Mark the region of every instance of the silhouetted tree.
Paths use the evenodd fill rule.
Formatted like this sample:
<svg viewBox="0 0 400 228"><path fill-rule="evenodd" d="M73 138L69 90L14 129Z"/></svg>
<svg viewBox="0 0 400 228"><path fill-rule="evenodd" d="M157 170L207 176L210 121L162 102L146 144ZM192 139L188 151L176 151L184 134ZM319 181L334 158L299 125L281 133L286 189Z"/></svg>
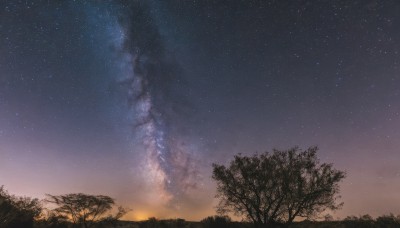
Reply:
<svg viewBox="0 0 400 228"><path fill-rule="evenodd" d="M56 196L52 195L48 195L46 202L55 204L57 207L51 211L56 217L62 220L66 219L71 221L75 224L81 224L86 228L92 226L96 222L113 219L118 219L124 215L127 212L124 208L120 207L118 212L116 216L108 216L104 215L111 210L115 203L113 199L108 196L98 195L96 196L79 193L77 194L69 194Z"/></svg>
<svg viewBox="0 0 400 228"><path fill-rule="evenodd" d="M295 147L286 151L275 150L271 153L267 152L259 155L247 156L237 155L227 168L223 165L213 164L213 178L217 183L217 196L220 200L218 207L218 212L223 214L227 212L233 212L237 215L244 216L258 226L263 226L266 224L272 224L276 222L292 223L296 217L311 218L328 208L332 210L338 209L341 205L336 203L339 191L339 183L345 176L344 172L334 169L331 164L323 163L321 165L316 155L318 147L311 147L304 151L300 151L299 147Z"/></svg>
<svg viewBox="0 0 400 228"><path fill-rule="evenodd" d="M27 227L25 228L33 227L34 221L41 213L42 209L41 205L38 199L32 199L28 197L19 197L9 194L2 185L0 188L0 227L6 227L10 228L15 227Z"/></svg>

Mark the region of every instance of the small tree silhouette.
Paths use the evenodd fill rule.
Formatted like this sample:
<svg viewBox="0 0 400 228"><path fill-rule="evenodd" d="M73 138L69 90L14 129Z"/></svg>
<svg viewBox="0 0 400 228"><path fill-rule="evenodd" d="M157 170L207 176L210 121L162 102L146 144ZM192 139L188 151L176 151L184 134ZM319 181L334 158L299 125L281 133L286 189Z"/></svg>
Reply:
<svg viewBox="0 0 400 228"><path fill-rule="evenodd" d="M45 201L49 203L55 204L57 207L50 212L58 218L71 221L75 224L79 224L84 226L86 228L91 227L95 222L116 220L123 216L127 211L127 210L121 207L118 208L118 212L116 216L106 216L106 213L110 211L116 202L109 196L97 195L98 196L79 193L77 194L69 194L56 196L52 195L47 195L48 197Z"/></svg>

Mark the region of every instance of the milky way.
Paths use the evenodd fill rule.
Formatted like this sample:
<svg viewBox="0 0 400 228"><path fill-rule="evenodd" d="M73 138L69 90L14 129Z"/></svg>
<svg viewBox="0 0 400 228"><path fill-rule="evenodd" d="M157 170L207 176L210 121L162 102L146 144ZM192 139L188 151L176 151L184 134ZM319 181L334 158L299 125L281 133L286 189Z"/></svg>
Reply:
<svg viewBox="0 0 400 228"><path fill-rule="evenodd" d="M131 109L132 121L132 131L142 139L147 155L147 168L162 192L164 201L171 206L178 206L176 197L184 194L187 189L195 186L194 181L197 181L196 171L190 156L191 151L184 147L179 134L171 131L172 119L171 115L179 115L174 107L177 102L170 90L174 84L179 84L181 79L178 71L179 67L176 62L169 60L162 38L151 14L149 6L142 2L134 1L119 8L119 25L124 34L122 44L117 44L121 57L122 65L126 68L122 77L118 82L127 88L128 102Z"/></svg>

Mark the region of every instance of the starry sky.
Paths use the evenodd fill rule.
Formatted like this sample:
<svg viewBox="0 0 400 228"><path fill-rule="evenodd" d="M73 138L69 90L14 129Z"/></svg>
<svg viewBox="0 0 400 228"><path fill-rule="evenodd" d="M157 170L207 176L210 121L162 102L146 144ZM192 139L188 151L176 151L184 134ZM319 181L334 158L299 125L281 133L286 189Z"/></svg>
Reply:
<svg viewBox="0 0 400 228"><path fill-rule="evenodd" d="M267 151L273 148L284 149L297 145L303 148L315 145L320 147L319 156L322 161L334 163L338 169L346 170L348 178L340 185L344 207L333 216L343 217L368 213L374 216L390 213L400 214L400 102L400 3L395 0L380 1L376 0L345 1L337 0L262 1L150 0L146 1L92 0L73 1L25 0L2 0L0 4L0 184L14 194L43 198L45 193L56 194L79 192L110 195L123 205L133 209L126 219L145 219L151 216L162 218L180 217L191 220L198 220L215 213L215 185L211 179L211 164L215 162L225 164L237 153L248 154Z"/></svg>

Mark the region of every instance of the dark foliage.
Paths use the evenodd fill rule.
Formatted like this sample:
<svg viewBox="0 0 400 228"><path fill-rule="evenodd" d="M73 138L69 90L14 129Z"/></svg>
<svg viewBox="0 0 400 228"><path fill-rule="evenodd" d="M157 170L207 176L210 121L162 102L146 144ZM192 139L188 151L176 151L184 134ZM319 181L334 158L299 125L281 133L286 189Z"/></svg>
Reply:
<svg viewBox="0 0 400 228"><path fill-rule="evenodd" d="M35 219L40 215L42 209L40 203L38 199L32 199L28 197L18 197L11 195L1 186L0 189L0 227L14 228L23 227L27 227L25 228L33 227Z"/></svg>
<svg viewBox="0 0 400 228"><path fill-rule="evenodd" d="M119 219L128 211L122 207L118 207L118 213L114 216L110 215L106 215L113 207L115 203L113 199L108 196L98 195L96 196L79 193L77 194L69 194L56 196L52 195L49 195L45 202L53 204L57 207L49 211L48 221L49 225L55 226L64 224L67 222L71 222L74 224L85 227L95 227L103 226L107 227L114 226Z"/></svg>
<svg viewBox="0 0 400 228"><path fill-rule="evenodd" d="M153 217L151 217L146 221L138 222L139 228L182 228L193 227L191 222L187 222L183 219L177 218L179 219L160 220L157 219Z"/></svg>
<svg viewBox="0 0 400 228"><path fill-rule="evenodd" d="M230 218L226 216L210 216L206 218L202 220L201 219L202 226L205 228L227 228L232 227L232 222Z"/></svg>
<svg viewBox="0 0 400 228"><path fill-rule="evenodd" d="M298 146L286 151L282 151L274 150L272 154L267 152L262 154L249 157L240 155L235 156L233 160L227 168L223 165L213 164L213 178L217 183L217 197L221 200L217 211L223 214L227 212L233 212L237 215L242 216L260 226L267 224L275 224L281 222L288 224L292 223L296 217L311 218L315 217L319 213L327 209L336 210L342 205L336 203L339 191L339 183L345 176L344 172L334 169L332 164L320 163L316 155L318 147L313 147L301 152Z"/></svg>

